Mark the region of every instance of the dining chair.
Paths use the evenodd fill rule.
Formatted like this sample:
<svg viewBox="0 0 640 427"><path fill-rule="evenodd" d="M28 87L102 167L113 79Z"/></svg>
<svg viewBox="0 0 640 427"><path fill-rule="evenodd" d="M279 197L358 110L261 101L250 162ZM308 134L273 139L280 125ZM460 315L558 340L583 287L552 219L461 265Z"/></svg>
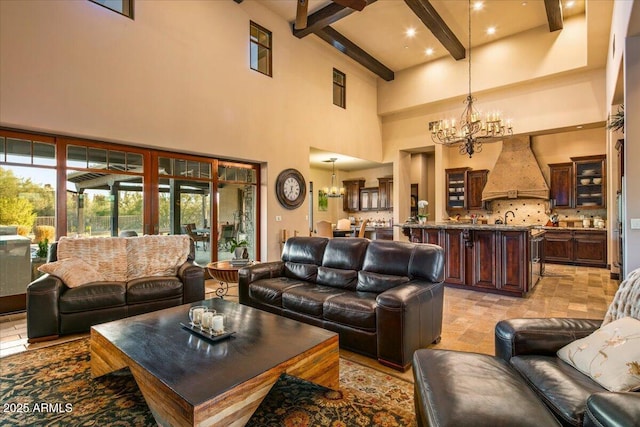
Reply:
<svg viewBox="0 0 640 427"><path fill-rule="evenodd" d="M358 234L358 237L362 238L365 237L366 225L367 227L368 220L366 219L364 219L360 226Z"/></svg>
<svg viewBox="0 0 640 427"><path fill-rule="evenodd" d="M318 221L316 224L316 235L322 237L334 238L333 237L333 232L331 222L322 220L324 221Z"/></svg>
<svg viewBox="0 0 640 427"><path fill-rule="evenodd" d="M337 223L336 230L350 230L351 228L351 221L347 218L341 218L343 219L339 219Z"/></svg>

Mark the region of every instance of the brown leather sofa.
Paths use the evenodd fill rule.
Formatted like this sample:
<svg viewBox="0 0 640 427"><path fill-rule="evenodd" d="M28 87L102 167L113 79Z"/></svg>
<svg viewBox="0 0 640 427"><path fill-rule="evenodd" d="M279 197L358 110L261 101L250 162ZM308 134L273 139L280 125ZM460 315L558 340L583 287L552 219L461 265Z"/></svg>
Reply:
<svg viewBox="0 0 640 427"><path fill-rule="evenodd" d="M278 314L340 333L340 347L376 358L385 365L404 370L410 365L413 351L440 340L443 310L443 272L444 256L443 249L436 245L386 241L372 241L362 238L292 237L285 243L281 261L262 263L241 269L239 273L239 299L240 303Z"/></svg>
<svg viewBox="0 0 640 427"><path fill-rule="evenodd" d="M204 270L194 262L194 248L192 242L186 246L191 248L185 262L177 267L175 275L161 275L134 277L129 280L106 280L73 287L68 287L61 278L47 273L27 286L27 328L29 343L53 339L66 334L88 332L93 325L204 299ZM58 243L52 243L49 251L48 264L58 260ZM143 237L116 237L108 239L149 239L148 235ZM105 238L88 239L99 245L108 242ZM155 236L162 244L174 236ZM138 259L138 265L146 261ZM156 262L162 257L157 255Z"/></svg>
<svg viewBox="0 0 640 427"><path fill-rule="evenodd" d="M496 356L507 362L525 379L527 384L550 409L563 426L614 426L623 427L640 426L640 392L610 392L588 377L564 362L555 355L558 350L573 341L590 335L601 326L603 320L570 318L525 318L499 321L495 329L495 344Z"/></svg>
<svg viewBox="0 0 640 427"><path fill-rule="evenodd" d="M416 418L419 427L431 426L446 427L461 426L514 426L523 427L562 426L607 427L640 427L640 392L610 392L591 379L557 357L556 352L570 342L588 336L601 326L602 320L559 318L506 319L497 323L495 330L495 356L476 353L429 349L417 350L414 355L413 364Z"/></svg>

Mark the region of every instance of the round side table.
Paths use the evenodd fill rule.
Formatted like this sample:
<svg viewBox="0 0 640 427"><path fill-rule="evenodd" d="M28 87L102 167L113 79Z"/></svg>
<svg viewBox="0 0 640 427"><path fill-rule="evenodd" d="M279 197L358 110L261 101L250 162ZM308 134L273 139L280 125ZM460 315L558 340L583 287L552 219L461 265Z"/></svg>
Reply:
<svg viewBox="0 0 640 427"><path fill-rule="evenodd" d="M218 297L223 298L228 293L229 287L229 283L238 283L238 270L243 267L253 265L258 263L258 261L250 261L246 264L242 265L234 265L229 261L219 261L217 262L211 262L207 264L207 268L211 277L219 282L219 288L217 288L215 292Z"/></svg>

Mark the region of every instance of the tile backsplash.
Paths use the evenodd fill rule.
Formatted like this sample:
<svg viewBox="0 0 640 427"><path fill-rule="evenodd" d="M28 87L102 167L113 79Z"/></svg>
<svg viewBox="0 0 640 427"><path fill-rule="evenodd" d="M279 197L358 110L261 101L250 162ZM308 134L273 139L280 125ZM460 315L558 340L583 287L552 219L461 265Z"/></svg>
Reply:
<svg viewBox="0 0 640 427"><path fill-rule="evenodd" d="M549 219L549 201L540 199L500 199L489 202L489 210L469 211L461 211L461 219L475 213L481 220L483 219L492 224L499 218L504 219L505 212L512 211L515 213L515 218L509 215L508 223L519 225L545 225ZM606 209L554 209L553 213L558 214L559 221L564 222L578 222L582 219L581 216L592 219L597 216L606 220Z"/></svg>

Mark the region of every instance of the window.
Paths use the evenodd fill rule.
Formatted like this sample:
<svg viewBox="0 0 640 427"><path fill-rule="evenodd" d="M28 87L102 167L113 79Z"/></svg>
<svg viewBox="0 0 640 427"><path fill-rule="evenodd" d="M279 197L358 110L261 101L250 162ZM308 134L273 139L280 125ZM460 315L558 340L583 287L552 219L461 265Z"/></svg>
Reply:
<svg viewBox="0 0 640 427"><path fill-rule="evenodd" d="M272 77L272 60L271 56L272 42L272 37L271 32L253 22L250 22L250 68Z"/></svg>
<svg viewBox="0 0 640 427"><path fill-rule="evenodd" d="M133 19L133 0L88 0L105 7L130 18Z"/></svg>
<svg viewBox="0 0 640 427"><path fill-rule="evenodd" d="M346 109L346 78L345 74L334 68L333 71L333 104Z"/></svg>

